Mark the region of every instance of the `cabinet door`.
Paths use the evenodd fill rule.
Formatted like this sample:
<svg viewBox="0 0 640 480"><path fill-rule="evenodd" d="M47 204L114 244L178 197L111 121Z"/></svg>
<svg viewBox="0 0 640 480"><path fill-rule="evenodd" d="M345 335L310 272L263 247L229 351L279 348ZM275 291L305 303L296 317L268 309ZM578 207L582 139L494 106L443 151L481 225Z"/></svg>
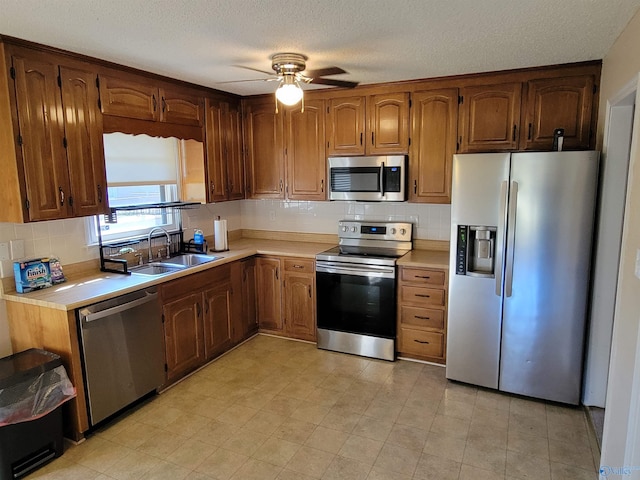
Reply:
<svg viewBox="0 0 640 480"><path fill-rule="evenodd" d="M553 145L554 130L560 128L564 129L563 149L586 149L590 147L591 133L591 121L594 90L594 80L591 75L570 77L534 80L528 82L528 91L526 107L526 119L522 134L523 139L522 144L525 150L551 150Z"/></svg>
<svg viewBox="0 0 640 480"><path fill-rule="evenodd" d="M231 291L231 286L229 281L216 282L218 284L204 291L204 347L206 359L209 359L223 352L229 348L231 344L231 320L232 314Z"/></svg>
<svg viewBox="0 0 640 480"><path fill-rule="evenodd" d="M144 83L140 83L132 80L104 75L99 75L99 81L101 106L103 114L136 119L157 121L159 118L159 94L158 90L155 86Z"/></svg>
<svg viewBox="0 0 640 480"><path fill-rule="evenodd" d="M311 100L304 103L304 112L298 107L286 111L287 143L287 198L297 200L326 200L325 187L326 167L325 146L324 100Z"/></svg>
<svg viewBox="0 0 640 480"><path fill-rule="evenodd" d="M238 105L228 105L225 113L226 125L226 135L225 150L227 174L228 196L229 200L245 199L243 146L242 143L242 116Z"/></svg>
<svg viewBox="0 0 640 480"><path fill-rule="evenodd" d="M285 272L284 281L285 325L287 333L296 338L313 341L316 341L314 276L307 274L301 274Z"/></svg>
<svg viewBox="0 0 640 480"><path fill-rule="evenodd" d="M245 132L248 158L247 163L249 170L249 189L248 193L251 198L284 198L284 168L283 113L276 114L274 104L248 104L246 117Z"/></svg>
<svg viewBox="0 0 640 480"><path fill-rule="evenodd" d="M520 121L521 83L511 83L507 84L468 87L461 89L461 99L459 123L459 153L507 151L518 149L518 126Z"/></svg>
<svg viewBox="0 0 640 480"><path fill-rule="evenodd" d="M338 155L364 155L365 151L364 137L365 127L365 97L357 97L336 98L328 100L328 111L327 124L329 131L329 138L327 152L327 156Z"/></svg>
<svg viewBox="0 0 640 480"><path fill-rule="evenodd" d="M197 126L202 126L203 122L204 98L193 94L175 89L159 88L160 102L160 121L170 123Z"/></svg>
<svg viewBox="0 0 640 480"><path fill-rule="evenodd" d="M452 159L456 146L458 106L458 90L454 88L419 92L413 94L412 121L412 140L410 162L410 202L438 203L451 203L451 181Z"/></svg>
<svg viewBox="0 0 640 480"><path fill-rule="evenodd" d="M368 121L367 144L367 154L408 154L409 146L409 93L395 93L394 94L374 95L367 98Z"/></svg>
<svg viewBox="0 0 640 480"><path fill-rule="evenodd" d="M69 205L70 189L66 153L64 146L64 132L63 113L60 90L58 84L58 66L44 54L17 51L12 58L15 75L15 81L22 154L30 220L47 220L63 218L72 216L72 210Z"/></svg>
<svg viewBox="0 0 640 480"><path fill-rule="evenodd" d="M168 380L179 377L203 363L205 358L204 349L202 319L202 293L197 293L186 296L165 304L163 310L167 371Z"/></svg>
<svg viewBox="0 0 640 480"><path fill-rule="evenodd" d="M281 289L281 261L277 258L268 258L260 257L256 261L257 312L259 325L261 329L276 331L283 331Z"/></svg>
<svg viewBox="0 0 640 480"><path fill-rule="evenodd" d="M224 141L225 135L223 123L223 112L222 107L218 102L206 100L206 136L208 187L208 192L207 199L211 202L223 201L227 199L227 194L226 187L227 179L224 157Z"/></svg>
<svg viewBox="0 0 640 480"><path fill-rule="evenodd" d="M98 107L98 90L96 86L96 74L90 71L64 67L60 67L61 86L64 109L64 124L67 141L67 152L68 168L73 199L73 211L76 216L84 216L107 213L108 207L105 164L103 142L102 115Z"/></svg>
<svg viewBox="0 0 640 480"><path fill-rule="evenodd" d="M242 307L242 315L244 322L244 337L251 335L258 330L257 309L256 269L256 258L251 258L246 260L242 261L242 296L243 302Z"/></svg>

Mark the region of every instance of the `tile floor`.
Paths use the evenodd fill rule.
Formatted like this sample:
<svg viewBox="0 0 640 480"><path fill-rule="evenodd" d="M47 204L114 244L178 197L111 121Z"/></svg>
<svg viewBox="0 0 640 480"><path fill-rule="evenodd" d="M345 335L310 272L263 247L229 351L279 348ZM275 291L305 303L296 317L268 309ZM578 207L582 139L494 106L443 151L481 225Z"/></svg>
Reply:
<svg viewBox="0 0 640 480"><path fill-rule="evenodd" d="M443 368L406 361L391 363L318 350L314 345L259 335L149 402L104 427L77 446L70 446L62 457L28 477L42 479L138 479L205 480L216 479L305 480L310 479L433 480L579 480L596 478L594 457L583 411L506 395L446 381Z"/></svg>

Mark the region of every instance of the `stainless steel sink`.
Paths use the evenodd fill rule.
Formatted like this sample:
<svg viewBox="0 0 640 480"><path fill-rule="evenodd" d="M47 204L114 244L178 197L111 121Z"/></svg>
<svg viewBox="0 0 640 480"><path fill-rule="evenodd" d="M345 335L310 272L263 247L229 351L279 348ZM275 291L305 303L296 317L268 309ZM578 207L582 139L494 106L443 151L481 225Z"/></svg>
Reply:
<svg viewBox="0 0 640 480"><path fill-rule="evenodd" d="M214 261L219 259L223 257L216 256L212 256L201 254L197 254L189 253L175 256L165 260L162 264L169 265L174 265L182 267L187 267L194 266Z"/></svg>
<svg viewBox="0 0 640 480"><path fill-rule="evenodd" d="M164 263L153 263L137 266L132 267L128 270L133 274L151 276L163 275L179 271L184 269L187 267L184 265L174 264Z"/></svg>

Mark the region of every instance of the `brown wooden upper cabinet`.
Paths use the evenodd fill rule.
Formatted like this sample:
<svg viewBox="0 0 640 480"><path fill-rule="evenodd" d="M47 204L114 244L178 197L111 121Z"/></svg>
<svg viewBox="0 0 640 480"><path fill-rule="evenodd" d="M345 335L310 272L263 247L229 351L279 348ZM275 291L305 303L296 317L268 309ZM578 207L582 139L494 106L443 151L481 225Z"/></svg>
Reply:
<svg viewBox="0 0 640 480"><path fill-rule="evenodd" d="M351 155L404 154L408 153L409 139L409 93L391 93L385 94L328 99L328 106L327 127L329 134L329 139L327 145L327 153L330 156Z"/></svg>
<svg viewBox="0 0 640 480"><path fill-rule="evenodd" d="M149 81L137 81L126 76L104 75L100 74L99 79L101 106L103 114L134 119L154 121L193 126L203 126L204 98L188 90L173 86L158 87Z"/></svg>
<svg viewBox="0 0 640 480"><path fill-rule="evenodd" d="M410 191L409 198L410 202L437 203L451 203L451 180L452 158L456 148L458 108L458 89L454 88L415 92L412 96L411 133L412 142L410 149L410 157L409 166L410 174L409 187Z"/></svg>
<svg viewBox="0 0 640 480"><path fill-rule="evenodd" d="M527 83L527 94L523 126L521 134L521 150L550 150L553 145L554 131L559 128L564 129L563 149L589 149L592 134L591 127L593 100L595 89L594 77L589 75L532 80Z"/></svg>
<svg viewBox="0 0 640 480"><path fill-rule="evenodd" d="M245 195L244 190L244 166L242 156L242 138L241 113L237 105L232 105L228 103L207 99L205 104L206 116L206 133L208 202L242 199Z"/></svg>
<svg viewBox="0 0 640 480"><path fill-rule="evenodd" d="M103 213L108 210L102 131L102 117L98 109L98 94L96 86L96 75L87 64L70 61L64 65L53 54L12 46L8 50L11 64L5 63L4 49L1 55L2 69L9 65L9 72L4 72L1 86L4 96L8 93L11 104L10 111L1 112L3 117L9 119L6 130L13 128L13 144L8 146L3 157L0 187L2 191L3 203L0 221L20 222L56 219Z"/></svg>
<svg viewBox="0 0 640 480"><path fill-rule="evenodd" d="M286 164L286 198L297 200L325 200L326 159L325 154L325 123L324 118L325 104L324 100L309 100L305 102L304 112L299 105L293 108L285 110Z"/></svg>
<svg viewBox="0 0 640 480"><path fill-rule="evenodd" d="M273 102L261 103L253 103L247 102L245 116L245 127L244 132L247 157L246 162L247 170L247 193L250 198L284 198L284 114L276 114Z"/></svg>
<svg viewBox="0 0 640 480"><path fill-rule="evenodd" d="M325 192L326 162L324 145L325 139L324 100L305 100L304 113L300 104L292 108L283 109L276 115L272 101L246 102L245 129L247 160L248 195L252 198L272 198L306 200L323 200L327 197Z"/></svg>
<svg viewBox="0 0 640 480"><path fill-rule="evenodd" d="M472 86L461 88L460 92L459 123L458 134L459 138L458 153L505 151L517 150L518 146L520 118L520 109L522 84L518 82L493 85Z"/></svg>

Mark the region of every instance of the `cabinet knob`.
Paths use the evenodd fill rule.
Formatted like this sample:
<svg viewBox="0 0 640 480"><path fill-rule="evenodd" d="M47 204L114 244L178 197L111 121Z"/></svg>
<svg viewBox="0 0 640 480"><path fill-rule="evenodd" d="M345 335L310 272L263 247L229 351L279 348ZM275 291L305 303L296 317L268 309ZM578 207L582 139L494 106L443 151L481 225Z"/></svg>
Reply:
<svg viewBox="0 0 640 480"><path fill-rule="evenodd" d="M60 202L60 206L64 206L65 196L65 194L61 186L59 186L59 192Z"/></svg>

